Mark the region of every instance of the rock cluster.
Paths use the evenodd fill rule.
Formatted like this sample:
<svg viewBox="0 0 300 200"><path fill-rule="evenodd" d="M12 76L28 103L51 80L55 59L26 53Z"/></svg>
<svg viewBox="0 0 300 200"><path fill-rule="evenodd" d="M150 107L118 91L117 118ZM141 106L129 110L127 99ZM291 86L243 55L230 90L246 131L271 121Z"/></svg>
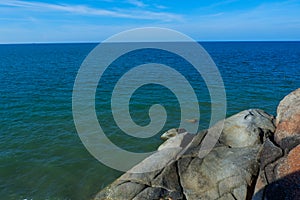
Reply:
<svg viewBox="0 0 300 200"><path fill-rule="evenodd" d="M277 119L261 110L257 109L252 109L244 111L225 119L221 135L213 149L204 157L199 156L202 142L209 132L214 132L215 127L201 132L195 135L190 134L183 129L172 129L161 136L167 140L159 147L157 152L153 154L134 167L96 195L95 200L125 200L166 199L170 200L181 199L235 200L254 199L260 200L279 199L296 199L300 197L300 111L300 88L286 97L281 101L277 111ZM219 122L214 126L220 126Z"/></svg>
<svg viewBox="0 0 300 200"><path fill-rule="evenodd" d="M260 170L259 175L255 189L255 194L253 199L258 200L264 199L265 200L276 199L280 200L282 199L293 200L300 199L300 88L287 96L281 101L277 109L276 130L274 136L269 139L264 143L260 158Z"/></svg>

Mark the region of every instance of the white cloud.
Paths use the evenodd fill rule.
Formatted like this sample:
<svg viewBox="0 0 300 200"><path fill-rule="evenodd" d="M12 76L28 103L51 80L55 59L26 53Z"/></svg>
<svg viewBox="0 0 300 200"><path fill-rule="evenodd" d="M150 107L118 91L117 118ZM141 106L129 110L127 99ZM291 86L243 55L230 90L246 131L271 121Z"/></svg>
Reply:
<svg viewBox="0 0 300 200"><path fill-rule="evenodd" d="M137 7L125 10L124 8L107 9L103 9L82 5L52 4L47 3L15 0L0 0L0 20L6 23L0 27L0 42L19 42L30 41L34 42L61 41L100 41L113 34L126 29L144 26L154 26L172 28L187 34L199 40L300 40L300 13L299 15L300 3L298 0L289 0L282 2L261 4L251 8L237 9L229 11L224 10L220 11L202 12L192 13L187 10L184 16L184 21L181 15L165 12L153 12L150 8L157 10L156 4L150 4L145 7ZM92 20L81 19L77 21L73 20L68 17L39 18L39 12L46 12L58 14L69 14L83 16L93 16L132 19L151 19L146 21L129 20L121 24L119 20L112 20L112 23L104 23L100 26ZM23 13L23 10L25 14L18 18L17 12ZM228 0L222 3L230 3L235 0ZM124 3L128 4L128 0L120 0ZM35 14L32 15L28 14L27 10ZM220 5L216 3L213 8ZM114 0L104 0L115 2Z"/></svg>
<svg viewBox="0 0 300 200"><path fill-rule="evenodd" d="M91 7L83 5L78 5L58 4L54 4L38 2L34 2L14 0L1 0L0 5L5 6L17 7L37 11L41 11L45 12L50 11L55 11L66 12L81 15L87 15L104 16L116 18L139 19L155 20L168 21L178 21L182 20L182 16L176 14L164 12L156 12L144 10L129 10L119 9L111 10L96 8ZM141 7L143 2L138 2ZM135 3L138 3L136 0Z"/></svg>
<svg viewBox="0 0 300 200"><path fill-rule="evenodd" d="M231 4L236 2L239 0L227 0L223 1L217 2L205 7L202 7L202 9L212 9L216 8L220 6Z"/></svg>
<svg viewBox="0 0 300 200"><path fill-rule="evenodd" d="M130 5L131 4L138 7L145 7L148 5L142 2L143 1L135 0L129 0L127 1Z"/></svg>
<svg viewBox="0 0 300 200"><path fill-rule="evenodd" d="M169 8L163 5L154 4L154 8L155 7L159 9L166 9Z"/></svg>

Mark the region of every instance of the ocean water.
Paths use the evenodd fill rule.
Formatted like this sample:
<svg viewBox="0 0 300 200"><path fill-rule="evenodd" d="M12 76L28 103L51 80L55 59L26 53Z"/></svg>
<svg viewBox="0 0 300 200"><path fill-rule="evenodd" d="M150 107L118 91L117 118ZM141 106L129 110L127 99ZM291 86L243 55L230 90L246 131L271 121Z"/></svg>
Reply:
<svg viewBox="0 0 300 200"><path fill-rule="evenodd" d="M73 120L72 111L72 90L76 75L82 62L88 54L97 44L28 44L24 45L0 45L0 195L0 199L89 199L101 189L123 173L109 168L102 164L89 154L78 137ZM300 87L300 42L207 42L201 44L207 50L220 70L225 86L227 98L227 116L249 108L260 108L275 116L278 103L283 97L295 89ZM170 54L147 49L132 53L126 57L116 60L111 66L113 70L107 72L99 83L96 96L96 108L98 119L108 137L116 144L126 150L137 152L145 152L154 150L161 142L159 137L162 132L179 125L180 117L180 111L179 104L173 93L164 87L152 84L141 87L132 95L130 107L131 115L136 123L143 126L149 123L148 111L150 106L156 103L160 103L166 108L168 115L167 122L163 129L160 133L148 139L137 139L124 134L118 127L114 121L109 108L111 92L116 82L125 71L138 64L164 60L165 64L172 66L181 73L185 75L197 93L201 114L200 129L207 128L210 117L210 98L204 82L184 61ZM188 66L182 68L177 66Z"/></svg>

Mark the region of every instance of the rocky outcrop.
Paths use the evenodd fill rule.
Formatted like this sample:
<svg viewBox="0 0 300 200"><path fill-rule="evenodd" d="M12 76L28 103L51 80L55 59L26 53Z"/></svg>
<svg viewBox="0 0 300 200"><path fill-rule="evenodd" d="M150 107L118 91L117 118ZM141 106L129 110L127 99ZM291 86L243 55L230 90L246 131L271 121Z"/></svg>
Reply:
<svg viewBox="0 0 300 200"><path fill-rule="evenodd" d="M274 118L261 110L253 109L241 112L225 120L222 134L218 143L212 151L204 158L198 157L201 144L208 131L201 132L196 135L192 135L181 129L173 129L164 134L164 137L169 139L159 147L157 152L147 158L98 194L95 199L158 199L162 198L171 199L245 199L248 195L248 188L254 188L255 178L259 170L258 155L264 138L275 130L273 122ZM210 130L214 130L213 126Z"/></svg>
<svg viewBox="0 0 300 200"><path fill-rule="evenodd" d="M260 166L260 171L255 190L254 200L281 199L300 199L300 88L287 96L281 101L278 107L276 123L277 127L273 139L272 137L264 143L263 149L261 153Z"/></svg>
<svg viewBox="0 0 300 200"><path fill-rule="evenodd" d="M275 118L259 109L252 109L244 111L225 119L221 135L213 149L204 157L199 156L204 139L209 134L213 134L217 127L223 123L217 123L214 127L194 135L187 132L183 129L172 129L161 136L167 140L159 147L157 152L153 154L134 167L96 195L95 199L102 200L114 199L118 200L161 199L173 200L178 199L211 199L234 200L255 199L259 200L274 199L297 199L300 195L300 157L299 128L300 122L298 117L300 105L300 90L296 90L280 102L276 123L278 127L275 129Z"/></svg>

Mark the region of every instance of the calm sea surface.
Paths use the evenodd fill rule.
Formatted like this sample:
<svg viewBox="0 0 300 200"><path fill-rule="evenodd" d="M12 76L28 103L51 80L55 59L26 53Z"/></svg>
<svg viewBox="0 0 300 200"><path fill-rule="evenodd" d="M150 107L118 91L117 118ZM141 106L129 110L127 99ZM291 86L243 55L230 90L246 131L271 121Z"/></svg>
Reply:
<svg viewBox="0 0 300 200"><path fill-rule="evenodd" d="M89 199L98 191L122 174L103 165L89 154L78 137L72 117L72 91L75 78L81 64L87 55L97 44L34 44L30 45L0 45L0 195L0 199ZM220 71L224 81L227 97L227 116L249 108L260 108L272 114L276 114L276 108L280 100L286 95L295 89L300 87L300 42L211 42L202 44L214 60ZM207 128L210 116L210 97L203 81L183 60L165 52L157 52L153 50L140 50L117 60L110 66L112 70L104 74L103 78L99 83L96 96L96 108L99 121L108 137L117 145L127 150L137 152L145 152L153 150L161 143L159 137L162 132L179 125L180 115L179 104L173 93L161 86L155 85L147 85L140 88L134 93L131 100L130 109L133 120L138 124L145 125L149 124L148 110L150 106L156 103L161 103L166 108L168 115L167 123L161 132L147 140L130 137L119 130L109 110L110 96L115 83L126 71L136 65L151 62L160 63L161 59L166 64L173 67L187 78L197 93L201 113L200 128Z"/></svg>

